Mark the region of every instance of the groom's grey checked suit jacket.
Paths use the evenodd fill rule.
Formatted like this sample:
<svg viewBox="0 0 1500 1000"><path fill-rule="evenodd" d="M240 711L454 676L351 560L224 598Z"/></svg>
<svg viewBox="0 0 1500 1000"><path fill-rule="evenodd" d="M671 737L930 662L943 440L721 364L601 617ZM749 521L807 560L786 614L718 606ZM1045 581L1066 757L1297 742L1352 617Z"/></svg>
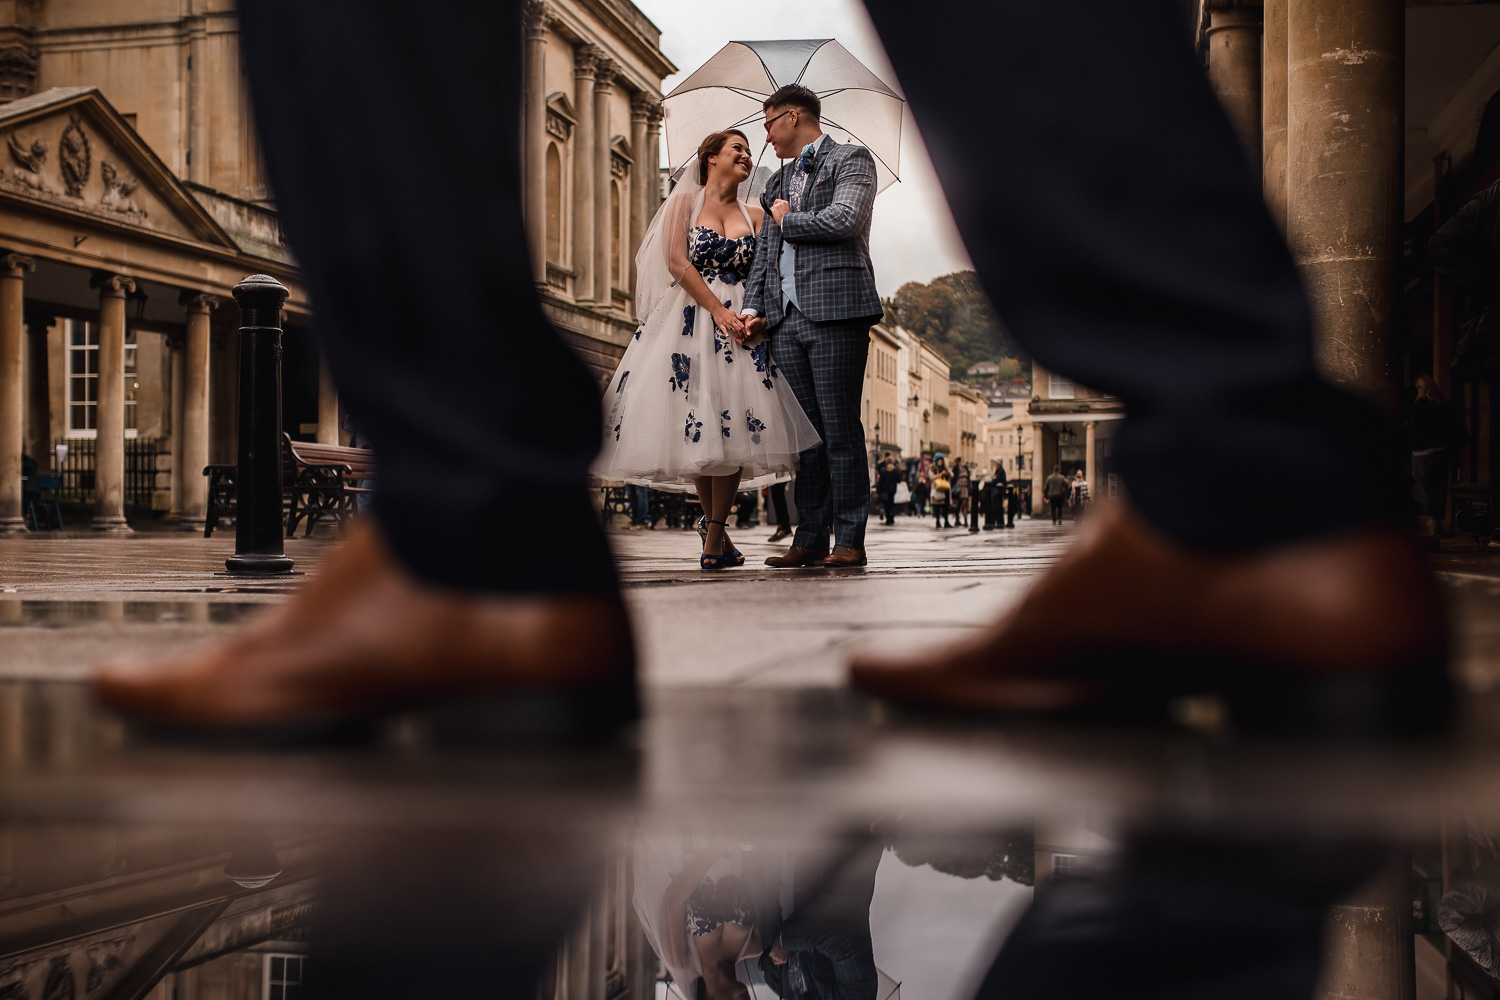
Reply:
<svg viewBox="0 0 1500 1000"><path fill-rule="evenodd" d="M773 176L763 197L766 214L746 288L744 307L760 312L772 337L770 355L822 439L821 443L801 453L796 497L800 516L794 543L815 552L827 549L830 531L835 544L863 550L869 506L869 473L859 404L869 347L868 331L882 314L869 255L869 232L877 179L873 155L862 146L838 144L826 136L819 142L816 162L802 186L800 199L788 196L796 160ZM784 308L781 264L784 239L795 248L795 310ZM794 205L778 227L768 207L783 196Z"/></svg>
<svg viewBox="0 0 1500 1000"><path fill-rule="evenodd" d="M869 253L869 230L877 184L874 156L862 146L827 140L820 143L821 149L803 192L801 207L784 217L784 226L776 225L769 206L782 196L797 160L793 160L771 177L761 199L766 214L755 259L747 281L744 307L765 316L767 329L775 329L784 318L779 267L783 238L796 245L796 285L799 308L814 323L882 316L883 309L876 288Z"/></svg>

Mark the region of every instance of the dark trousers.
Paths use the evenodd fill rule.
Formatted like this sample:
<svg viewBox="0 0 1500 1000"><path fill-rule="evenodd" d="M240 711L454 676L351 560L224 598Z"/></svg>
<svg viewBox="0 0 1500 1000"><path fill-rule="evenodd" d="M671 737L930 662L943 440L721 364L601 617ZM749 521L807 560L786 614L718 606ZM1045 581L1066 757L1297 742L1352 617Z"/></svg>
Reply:
<svg viewBox="0 0 1500 1000"><path fill-rule="evenodd" d="M635 524L651 524L649 487L631 484L626 486L630 516L630 523Z"/></svg>
<svg viewBox="0 0 1500 1000"><path fill-rule="evenodd" d="M1407 507L1405 471L1389 425L1377 412L1322 382L1314 372L1310 310L1288 251L1264 206L1262 193L1192 51L1183 5L1175 0L945 3L917 18L905 0L866 0L913 110L974 265L1005 326L1046 368L1124 399L1130 412L1116 439L1115 461L1135 506L1162 530L1188 544L1211 547L1266 546L1373 522L1401 524ZM1315 490L1284 492L1280 482L1339 482L1340 503L1330 504ZM1180 503L1205 479L1221 486L1212 505Z"/></svg>
<svg viewBox="0 0 1500 1000"><path fill-rule="evenodd" d="M240 29L263 148L279 211L316 307L316 328L339 388L376 447L380 473L374 511L397 556L420 577L471 591L612 592L617 585L610 554L586 493L588 467L597 450L601 424L598 383L543 317L535 291L522 221L519 134L521 54L520 8L515 3L439 5L429 8L401 0L248 0L240 5ZM413 123L420 151L408 156L361 156L357 152L397 121ZM554 531L515 531L535 517L540 504L549 511Z"/></svg>
<svg viewBox="0 0 1500 1000"><path fill-rule="evenodd" d="M772 485L769 489L770 504L774 511L776 522L779 527L789 529L790 525L789 510L786 497L787 482L779 482Z"/></svg>
<svg viewBox="0 0 1500 1000"><path fill-rule="evenodd" d="M1049 498L1048 503L1051 513L1051 519L1053 524L1061 524L1063 519L1063 512L1066 502L1063 498Z"/></svg>
<svg viewBox="0 0 1500 1000"><path fill-rule="evenodd" d="M835 544L862 549L869 510L870 480L860 408L864 374L869 350L869 323L861 321L813 322L794 306L788 308L785 319L772 332L772 356L822 441L800 455L797 482L798 527L794 544L817 550L827 549L830 530Z"/></svg>

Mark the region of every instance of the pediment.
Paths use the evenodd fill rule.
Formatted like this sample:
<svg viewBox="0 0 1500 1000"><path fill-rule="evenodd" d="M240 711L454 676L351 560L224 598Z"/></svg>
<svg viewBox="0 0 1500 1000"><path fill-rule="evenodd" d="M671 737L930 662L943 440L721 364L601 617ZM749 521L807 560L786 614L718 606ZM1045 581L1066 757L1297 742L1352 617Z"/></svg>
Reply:
<svg viewBox="0 0 1500 1000"><path fill-rule="evenodd" d="M95 88L56 88L0 106L0 171L0 196L10 196L112 225L236 249L236 245L142 139Z"/></svg>
<svg viewBox="0 0 1500 1000"><path fill-rule="evenodd" d="M576 124L578 120L577 112L571 99L565 91L551 91L547 96L546 103L549 109L560 114L571 124Z"/></svg>

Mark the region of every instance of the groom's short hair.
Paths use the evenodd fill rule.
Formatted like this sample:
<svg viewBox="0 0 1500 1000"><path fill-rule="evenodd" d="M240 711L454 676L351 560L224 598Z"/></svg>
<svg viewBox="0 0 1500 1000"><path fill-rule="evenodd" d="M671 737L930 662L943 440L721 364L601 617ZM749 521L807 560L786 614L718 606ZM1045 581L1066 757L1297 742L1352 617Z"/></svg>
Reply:
<svg viewBox="0 0 1500 1000"><path fill-rule="evenodd" d="M821 103L815 92L808 88L797 84L791 84L782 87L769 96L763 104L763 110L769 111L775 108L796 108L808 117L819 120L821 116Z"/></svg>

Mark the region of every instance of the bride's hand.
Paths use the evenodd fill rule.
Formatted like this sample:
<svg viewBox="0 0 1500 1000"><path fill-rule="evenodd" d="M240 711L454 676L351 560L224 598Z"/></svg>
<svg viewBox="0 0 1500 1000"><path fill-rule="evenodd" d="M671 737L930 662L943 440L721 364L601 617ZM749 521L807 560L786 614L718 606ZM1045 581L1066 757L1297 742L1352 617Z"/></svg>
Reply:
<svg viewBox="0 0 1500 1000"><path fill-rule="evenodd" d="M745 325L741 317L727 309L721 309L715 317L715 324L725 333L730 336L738 343L743 342L746 335Z"/></svg>

